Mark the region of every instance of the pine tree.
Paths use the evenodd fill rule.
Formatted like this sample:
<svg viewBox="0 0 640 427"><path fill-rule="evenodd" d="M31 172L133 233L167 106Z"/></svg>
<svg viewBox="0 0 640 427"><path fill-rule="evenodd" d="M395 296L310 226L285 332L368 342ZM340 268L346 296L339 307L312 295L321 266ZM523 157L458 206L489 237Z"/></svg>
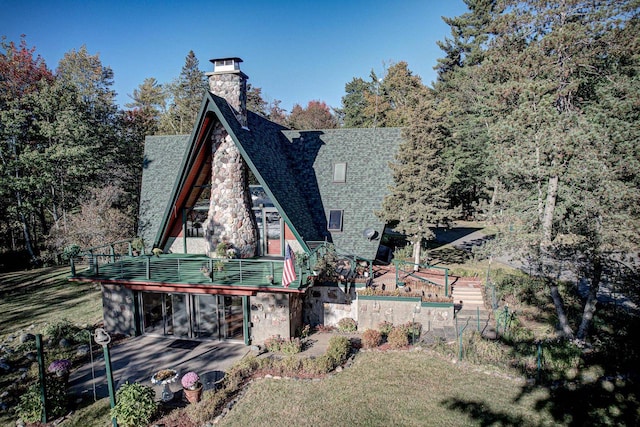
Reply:
<svg viewBox="0 0 640 427"><path fill-rule="evenodd" d="M494 21L495 36L480 68L483 80L492 96L486 98L487 116L495 119L487 125L499 165L499 176L505 190L499 199L503 214L498 221L504 226L503 241L511 253L519 253L532 261L539 274L546 278L558 317L562 336L573 338L576 334L566 314L557 281L560 265L570 265L578 276L588 278L591 287L576 337L585 339L596 308L595 299L605 271L611 271L640 238L637 207L640 200L639 188L616 172L624 159L609 154L616 152L619 145L629 145L638 132L618 136L611 126L615 123L631 131L629 124L637 118L632 108L614 119L610 113L602 109L602 103L617 95L632 96L637 93L635 71L629 71L638 65L632 46L637 46L637 34L630 31L629 26L636 27L632 2L608 2L599 5L575 0L557 4L512 2ZM637 166L637 153L629 163ZM623 71L628 63L634 64Z"/></svg>
<svg viewBox="0 0 640 427"><path fill-rule="evenodd" d="M394 179L394 184L391 188L391 193L385 197L381 211L378 215L400 232L406 235L413 245L414 264L420 264L422 243L435 237L433 227L449 223L450 215L446 195L446 172L441 161L442 119L434 105L433 97L425 90L409 118L409 122L404 134L404 141L400 146L394 163L390 165Z"/></svg>
<svg viewBox="0 0 640 427"><path fill-rule="evenodd" d="M185 134L190 133L195 123L204 94L207 89L207 84L204 73L199 68L199 62L193 51L189 51L179 77L173 82L166 87L169 106L166 112L162 114L160 121L159 133L164 134Z"/></svg>

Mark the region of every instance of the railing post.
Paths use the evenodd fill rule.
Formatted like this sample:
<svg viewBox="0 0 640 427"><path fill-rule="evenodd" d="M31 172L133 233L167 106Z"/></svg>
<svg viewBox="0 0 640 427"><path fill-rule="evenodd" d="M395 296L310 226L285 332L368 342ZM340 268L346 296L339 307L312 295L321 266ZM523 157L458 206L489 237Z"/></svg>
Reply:
<svg viewBox="0 0 640 427"><path fill-rule="evenodd" d="M242 284L243 277L242 264L242 259L239 259L238 263L239 265L239 272L240 284Z"/></svg>
<svg viewBox="0 0 640 427"><path fill-rule="evenodd" d="M44 356L42 342L42 334L36 334L36 347L39 369L39 374L41 397L40 395L43 410L42 411L41 418L43 423L47 423L47 410L46 387L46 379L44 365Z"/></svg>
<svg viewBox="0 0 640 427"><path fill-rule="evenodd" d="M150 257L146 257L146 279L149 280L151 279L150 270L150 261L151 257L149 256Z"/></svg>
<svg viewBox="0 0 640 427"><path fill-rule="evenodd" d="M75 265L74 257L70 257L70 264L71 272L71 276L74 277L76 276L76 272Z"/></svg>
<svg viewBox="0 0 640 427"><path fill-rule="evenodd" d="M113 245L109 245L109 249L110 261L111 263L115 263L115 250Z"/></svg>
<svg viewBox="0 0 640 427"><path fill-rule="evenodd" d="M480 311L479 307L476 307L477 311L477 329L479 333L481 331L480 326Z"/></svg>
<svg viewBox="0 0 640 427"><path fill-rule="evenodd" d="M449 295L449 291L448 274L448 269L445 268L445 297L448 297Z"/></svg>

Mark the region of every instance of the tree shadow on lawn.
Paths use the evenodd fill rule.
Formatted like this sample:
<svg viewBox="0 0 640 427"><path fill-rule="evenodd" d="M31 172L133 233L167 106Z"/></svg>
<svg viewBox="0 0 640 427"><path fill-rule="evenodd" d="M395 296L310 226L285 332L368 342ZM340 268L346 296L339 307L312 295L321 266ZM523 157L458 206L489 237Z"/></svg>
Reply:
<svg viewBox="0 0 640 427"><path fill-rule="evenodd" d="M498 412L489 410L486 403L481 401L476 401L464 400L456 398L451 398L440 402L450 410L459 412L478 422L478 425L484 426L497 425L511 426L520 425L527 425L524 417L512 415L505 412ZM461 421L461 426L465 423Z"/></svg>
<svg viewBox="0 0 640 427"><path fill-rule="evenodd" d="M529 361L527 370L529 379L513 402L518 403L528 395L539 396L530 407L522 410L543 413L542 419L553 419L554 424L570 426L597 425L616 425L625 426L640 425L640 388L637 362L640 358L640 351L637 347L640 337L640 319L632 314L620 312L613 307L601 307L594 320L594 330L591 340L593 345L582 348L577 347L566 341L554 340L542 343L541 353L536 352L539 342L532 340L514 342L504 341L511 348L504 362L523 368L523 361ZM484 425L539 425L528 419L493 411L481 402L474 400L450 399L443 402L448 408L463 413ZM539 354L541 364L538 369L535 357Z"/></svg>

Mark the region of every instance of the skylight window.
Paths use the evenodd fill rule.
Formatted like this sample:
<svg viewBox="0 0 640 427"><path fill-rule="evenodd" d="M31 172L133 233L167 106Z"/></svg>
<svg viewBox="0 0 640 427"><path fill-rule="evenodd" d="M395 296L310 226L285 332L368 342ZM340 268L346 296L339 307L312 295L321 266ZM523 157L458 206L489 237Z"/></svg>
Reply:
<svg viewBox="0 0 640 427"><path fill-rule="evenodd" d="M334 165L334 169L333 182L339 183L343 183L346 182L346 172L347 164L345 163L335 163Z"/></svg>
<svg viewBox="0 0 640 427"><path fill-rule="evenodd" d="M329 210L328 227L328 231L342 231L343 215L343 210Z"/></svg>

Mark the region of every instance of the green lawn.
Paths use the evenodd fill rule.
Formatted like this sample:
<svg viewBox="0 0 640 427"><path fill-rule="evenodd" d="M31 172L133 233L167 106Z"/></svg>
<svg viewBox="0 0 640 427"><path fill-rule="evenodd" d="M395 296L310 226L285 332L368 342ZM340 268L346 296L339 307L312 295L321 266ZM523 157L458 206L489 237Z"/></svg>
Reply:
<svg viewBox="0 0 640 427"><path fill-rule="evenodd" d="M466 365L453 363L429 352L408 352L369 352L358 354L352 367L321 381L305 381L262 379L252 382L244 396L220 424L226 426L344 426L469 426L507 425L534 426L554 424L550 413L536 409L536 401L546 401L548 393L542 389L523 393L523 381L487 372Z"/></svg>
<svg viewBox="0 0 640 427"><path fill-rule="evenodd" d="M93 284L69 282L70 267L53 267L24 271L0 274L0 341L4 340L9 334L17 334L33 325L29 332L36 333L40 332L44 324L66 319L78 325L86 324L91 325L102 319L102 305L100 289Z"/></svg>

